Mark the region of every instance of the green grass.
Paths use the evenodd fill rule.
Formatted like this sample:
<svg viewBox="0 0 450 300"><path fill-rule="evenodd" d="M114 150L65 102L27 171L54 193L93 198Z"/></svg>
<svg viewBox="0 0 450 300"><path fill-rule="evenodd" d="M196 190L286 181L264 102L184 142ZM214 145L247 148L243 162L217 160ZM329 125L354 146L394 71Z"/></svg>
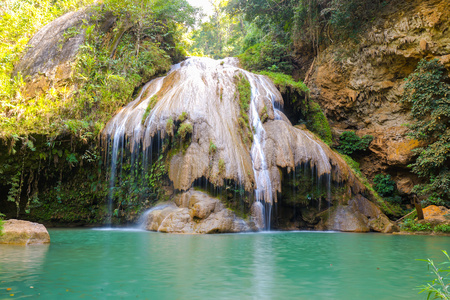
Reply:
<svg viewBox="0 0 450 300"><path fill-rule="evenodd" d="M289 87L299 91L305 92L309 92L309 88L301 81L295 81L292 77L292 76L277 72L265 71L260 71L259 74L264 75L269 77L282 93Z"/></svg>

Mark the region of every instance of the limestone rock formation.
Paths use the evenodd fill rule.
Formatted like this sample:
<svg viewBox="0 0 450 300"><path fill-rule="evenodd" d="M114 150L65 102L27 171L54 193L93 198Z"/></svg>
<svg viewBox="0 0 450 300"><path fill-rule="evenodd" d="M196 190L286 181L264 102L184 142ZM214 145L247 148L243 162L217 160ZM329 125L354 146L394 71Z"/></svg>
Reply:
<svg viewBox="0 0 450 300"><path fill-rule="evenodd" d="M173 138L176 125L178 130L190 128L191 137L185 150L174 153L170 158L169 176L176 190L186 191L191 188L194 181L200 178L205 178L215 185L222 185L225 178L237 182L249 192L258 187L258 182L265 181L265 193L270 193L274 198L281 188L279 168L293 169L303 163L308 163L315 168L318 177L328 174L337 182L348 182L356 195L365 188L357 181L345 162L324 143L305 130L293 127L281 111L274 107L282 105L283 100L278 90L267 77L250 73L238 68L236 59L229 58L219 61L203 58L190 58L175 66L167 76L155 79L146 85L137 99L131 102L109 122L102 133L106 144L110 144L113 149L113 155L118 155L124 145L128 145L130 152L137 157L142 153L146 157L155 143L163 143L158 139ZM251 86L251 101L248 116L241 116L236 79L240 74L244 74ZM269 117L262 123L257 112L262 107L266 107ZM250 130L256 140L250 141L243 132ZM211 144L215 144L215 151L210 151ZM246 117L249 124L243 124Z"/></svg>
<svg viewBox="0 0 450 300"><path fill-rule="evenodd" d="M12 219L6 221L3 225L3 233L0 237L0 244L32 245L33 244L45 244L50 243L50 237L48 232L44 225L27 221Z"/></svg>
<svg viewBox="0 0 450 300"><path fill-rule="evenodd" d="M375 138L370 147L371 155L360 162L362 171L370 178L381 172L390 173L396 181L408 179L414 184L418 183L417 177L411 175L406 167L413 159L413 154L410 150L420 145L417 141L409 140L406 136L408 129L403 125L411 122L408 108L399 101L403 92L404 80L415 68L419 60L437 58L450 70L450 30L450 2L446 0L425 0L423 1L390 1L379 13L374 21L361 33L358 43L348 40L341 44L335 43L326 48L315 62L315 69L310 86L312 97L321 105L336 131L355 130L358 135L372 134ZM402 192L409 193L410 189L406 188Z"/></svg>
<svg viewBox="0 0 450 300"><path fill-rule="evenodd" d="M204 192L190 190L176 196L173 202L155 208L148 214L148 218L145 226L147 230L172 233L220 233L243 232L256 229L251 221L248 223L242 219L236 216L233 212L226 208L220 200L211 197Z"/></svg>
<svg viewBox="0 0 450 300"><path fill-rule="evenodd" d="M326 212L321 214L326 218L325 224L319 224L318 228L322 229L353 232L364 232L373 231L385 233L390 233L399 231L398 226L388 219L374 203L360 195L357 195L348 202L348 205L339 205L335 208L330 209L329 216L326 216Z"/></svg>
<svg viewBox="0 0 450 300"><path fill-rule="evenodd" d="M168 166L168 175L175 194L180 193L175 200L177 204L153 211L150 216L148 229L169 232L232 232L238 228L227 211L217 212L218 202L204 200L195 205L188 204L185 192L189 190L200 180L216 187L222 187L229 181L236 191L240 189L251 196L241 198L245 205L251 212L255 226L259 229L269 229L272 208L278 201L277 196L282 193L283 174L294 173L297 167L307 166L318 185L323 181L329 191L325 202L341 202L331 194L331 184L346 186L347 194L358 195L365 192L366 188L357 178L343 159L309 131L293 126L280 109L283 103L281 94L267 77L251 73L239 68L236 59L230 58L217 61L207 58L191 58L173 67L167 76L155 79L144 86L138 97L121 110L106 126L102 133L104 145L111 149L111 183L119 172L123 157L127 155L132 168L143 167L144 172L152 167L151 157L163 159ZM248 100L240 88L242 77L249 83ZM333 226L337 230L359 230L352 227ZM267 111L267 118L261 119L259 111ZM368 217L372 219L382 215L380 211ZM202 220L201 225L197 225L191 220ZM377 225L379 232L384 230L383 225ZM361 219L368 223L368 218L362 215ZM214 216L208 215L214 210ZM194 195L188 199L198 198Z"/></svg>

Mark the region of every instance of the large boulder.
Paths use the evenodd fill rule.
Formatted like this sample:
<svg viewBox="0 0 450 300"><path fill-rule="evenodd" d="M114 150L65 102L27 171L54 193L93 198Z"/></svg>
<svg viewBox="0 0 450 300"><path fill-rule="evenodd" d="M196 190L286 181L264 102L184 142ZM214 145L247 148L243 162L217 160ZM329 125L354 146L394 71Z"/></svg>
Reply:
<svg viewBox="0 0 450 300"><path fill-rule="evenodd" d="M422 222L429 223L436 225L441 224L450 224L450 209L447 208L443 206L430 205L423 209L424 219Z"/></svg>
<svg viewBox="0 0 450 300"><path fill-rule="evenodd" d="M326 223L326 227L328 230L332 230L348 232L366 232L370 231L370 227L368 225L368 220L359 212L355 210L353 206L342 206L340 205L330 213L330 215Z"/></svg>
<svg viewBox="0 0 450 300"><path fill-rule="evenodd" d="M393 223L387 216L382 213L379 207L378 207L372 202L360 195L357 195L350 200L347 205L338 205L337 208L330 210L329 215L325 223L319 224L319 229L324 229L351 232L362 232L373 231L385 233L390 233L399 231L398 226Z"/></svg>
<svg viewBox="0 0 450 300"><path fill-rule="evenodd" d="M149 213L146 226L146 230L173 233L225 233L250 231L256 228L254 224L250 224L238 217L230 210L225 207L219 200L199 191L191 191L179 194L175 197L174 202L157 207Z"/></svg>
<svg viewBox="0 0 450 300"><path fill-rule="evenodd" d="M0 244L11 244L22 245L41 244L45 244L50 243L50 237L48 232L44 225L27 221L12 219L6 221L3 225L4 228L0 237Z"/></svg>
<svg viewBox="0 0 450 300"><path fill-rule="evenodd" d="M14 75L21 74L25 82L23 93L25 97L33 97L45 93L51 88L56 88L64 86L72 86L71 80L77 55L80 48L86 40L86 27L95 23L97 23L100 32L105 33L111 28L116 19L111 13L107 13L99 20L95 20L90 8L86 8L81 10L67 13L51 22L38 31L29 41L25 53L15 68Z"/></svg>

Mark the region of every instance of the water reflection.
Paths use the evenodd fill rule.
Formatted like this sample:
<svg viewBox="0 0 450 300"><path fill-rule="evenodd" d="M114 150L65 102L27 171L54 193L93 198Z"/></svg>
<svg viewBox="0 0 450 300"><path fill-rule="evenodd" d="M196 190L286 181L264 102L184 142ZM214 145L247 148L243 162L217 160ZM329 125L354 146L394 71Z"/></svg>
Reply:
<svg viewBox="0 0 450 300"><path fill-rule="evenodd" d="M40 296L44 299L127 299L131 298L152 299L372 299L420 299L415 288L428 280L426 266L414 259L430 257L442 262L441 249L448 249L450 245L447 237L406 237L376 234L312 233L274 233L206 235L184 235L162 234L142 231L51 230L52 244L36 246L0 246L0 299L9 298L5 288L12 288L11 293L20 298Z"/></svg>
<svg viewBox="0 0 450 300"><path fill-rule="evenodd" d="M30 287L34 288L43 272L43 265L50 246L46 244L44 245L31 245L27 246L9 245L0 245L0 290L4 291L9 288L12 294L14 294L18 297L25 296L26 292L30 290Z"/></svg>
<svg viewBox="0 0 450 300"><path fill-rule="evenodd" d="M270 299L275 295L271 295L272 289L273 291L272 285L274 281L273 279L275 271L273 259L275 257L272 255L273 251L272 239L271 236L255 235L253 245L253 263L251 268L253 271L253 282L252 293L256 299Z"/></svg>

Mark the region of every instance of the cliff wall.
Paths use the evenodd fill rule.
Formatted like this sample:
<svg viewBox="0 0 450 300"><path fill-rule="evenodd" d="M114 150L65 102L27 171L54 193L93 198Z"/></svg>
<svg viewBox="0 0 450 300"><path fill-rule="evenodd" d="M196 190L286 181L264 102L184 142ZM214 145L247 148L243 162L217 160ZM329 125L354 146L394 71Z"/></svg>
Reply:
<svg viewBox="0 0 450 300"><path fill-rule="evenodd" d="M335 137L345 130L355 130L358 135L370 134L374 136L369 155L357 158L363 172L371 180L377 173L389 173L397 183L400 192L407 195L419 179L409 171L408 166L414 159L411 150L420 144L407 138L408 129L405 125L412 122L408 107L401 103L401 99L406 77L413 72L417 64L422 58L431 59L436 58L450 70L450 3L446 0L426 0L424 1L392 1L381 10L371 23L366 25L357 42L353 40L348 40L341 43L334 43L327 47L316 57L308 85L311 89L311 97L319 103L329 119Z"/></svg>

